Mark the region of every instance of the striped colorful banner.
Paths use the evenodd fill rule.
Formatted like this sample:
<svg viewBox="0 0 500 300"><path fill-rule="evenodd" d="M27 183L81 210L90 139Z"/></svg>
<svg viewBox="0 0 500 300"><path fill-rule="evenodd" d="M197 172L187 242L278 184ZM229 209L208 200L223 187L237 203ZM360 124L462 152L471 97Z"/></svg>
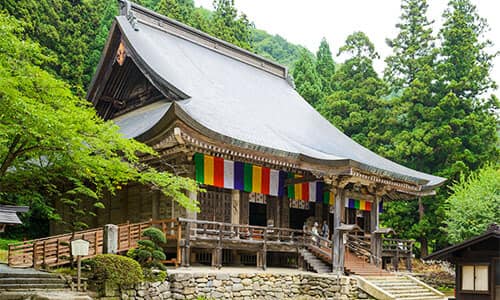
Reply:
<svg viewBox="0 0 500 300"><path fill-rule="evenodd" d="M286 172L245 163L232 161L217 157L197 153L194 155L195 169L195 178L198 183L208 185L224 188L258 193L275 196L282 196L284 191L284 184Z"/></svg>
<svg viewBox="0 0 500 300"><path fill-rule="evenodd" d="M306 201L307 202L323 202L323 191L324 183L320 181L313 181L311 182L307 182L294 184L287 187L287 194L289 199ZM287 176L289 179L296 178L300 178L303 176L291 173L288 173Z"/></svg>
<svg viewBox="0 0 500 300"><path fill-rule="evenodd" d="M325 191L323 194L323 203L328 205L333 206L335 203L335 196L333 192L329 191Z"/></svg>
<svg viewBox="0 0 500 300"><path fill-rule="evenodd" d="M371 209L372 203L368 201L364 200L350 199L346 199L345 203L345 207L359 210L366 211L371 211Z"/></svg>

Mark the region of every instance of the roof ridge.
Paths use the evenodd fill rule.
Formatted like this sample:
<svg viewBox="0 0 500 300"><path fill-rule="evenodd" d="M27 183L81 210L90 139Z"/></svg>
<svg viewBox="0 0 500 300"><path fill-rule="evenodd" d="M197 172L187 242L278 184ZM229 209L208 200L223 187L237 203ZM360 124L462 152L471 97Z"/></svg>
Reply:
<svg viewBox="0 0 500 300"><path fill-rule="evenodd" d="M133 2L126 0L118 0L120 4L120 15L126 16L133 28L137 30L135 26L138 21L157 28L160 28L169 33L180 37L219 53L263 70L289 81L288 67L282 65L230 43L222 40L190 26L160 14Z"/></svg>

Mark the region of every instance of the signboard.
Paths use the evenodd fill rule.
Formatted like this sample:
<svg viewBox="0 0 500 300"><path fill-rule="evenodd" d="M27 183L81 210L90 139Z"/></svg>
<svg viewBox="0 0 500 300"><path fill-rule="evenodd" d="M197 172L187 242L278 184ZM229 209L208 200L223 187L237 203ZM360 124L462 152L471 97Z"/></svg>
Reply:
<svg viewBox="0 0 500 300"><path fill-rule="evenodd" d="M89 252L89 242L82 239L77 239L79 240L75 240L71 241L71 252L73 256L87 256Z"/></svg>

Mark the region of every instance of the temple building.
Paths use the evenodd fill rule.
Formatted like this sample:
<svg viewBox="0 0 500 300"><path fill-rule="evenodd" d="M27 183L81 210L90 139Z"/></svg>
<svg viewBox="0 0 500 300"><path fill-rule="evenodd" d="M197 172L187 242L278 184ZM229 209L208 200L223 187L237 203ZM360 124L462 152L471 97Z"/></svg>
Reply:
<svg viewBox="0 0 500 300"><path fill-rule="evenodd" d="M95 226L111 223L117 224L152 219L181 218L193 221L199 237L216 226L232 226L248 233L242 226L290 229L290 233L326 221L332 236L331 262L335 271L344 267L342 245L345 232L357 230L360 236L373 236L382 231L378 224L383 202L414 199L432 195L445 179L408 168L384 158L359 145L328 122L297 93L285 67L133 3L122 1L120 15L115 19L99 64L87 95L101 117L116 122L124 136L149 144L159 153L159 157L143 157L144 161L158 169L195 179L206 191L198 193L190 193L190 197L199 201L200 213L187 211L160 193L138 185L127 186L116 195L105 200L106 209L88 223ZM218 241L219 264L252 259L245 255L246 247ZM195 235L190 242L184 263L203 262L213 245L199 242ZM262 251L256 248L258 264L275 261L276 253L293 251L284 246L273 248L270 242ZM383 254L373 238L371 244L372 261L377 262ZM278 232L264 229L263 235ZM237 238L244 239L235 230ZM283 241L282 235L275 241Z"/></svg>

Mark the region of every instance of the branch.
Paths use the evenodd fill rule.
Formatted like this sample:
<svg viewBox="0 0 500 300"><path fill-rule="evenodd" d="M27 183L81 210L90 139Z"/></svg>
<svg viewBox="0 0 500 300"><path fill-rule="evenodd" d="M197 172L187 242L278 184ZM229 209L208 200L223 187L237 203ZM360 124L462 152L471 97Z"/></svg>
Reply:
<svg viewBox="0 0 500 300"><path fill-rule="evenodd" d="M20 149L16 150L15 149L19 143L21 138L21 134L16 134L18 135L15 135L10 146L5 158L2 163L0 167L0 177L4 176L7 170L17 156L16 157L16 152Z"/></svg>

